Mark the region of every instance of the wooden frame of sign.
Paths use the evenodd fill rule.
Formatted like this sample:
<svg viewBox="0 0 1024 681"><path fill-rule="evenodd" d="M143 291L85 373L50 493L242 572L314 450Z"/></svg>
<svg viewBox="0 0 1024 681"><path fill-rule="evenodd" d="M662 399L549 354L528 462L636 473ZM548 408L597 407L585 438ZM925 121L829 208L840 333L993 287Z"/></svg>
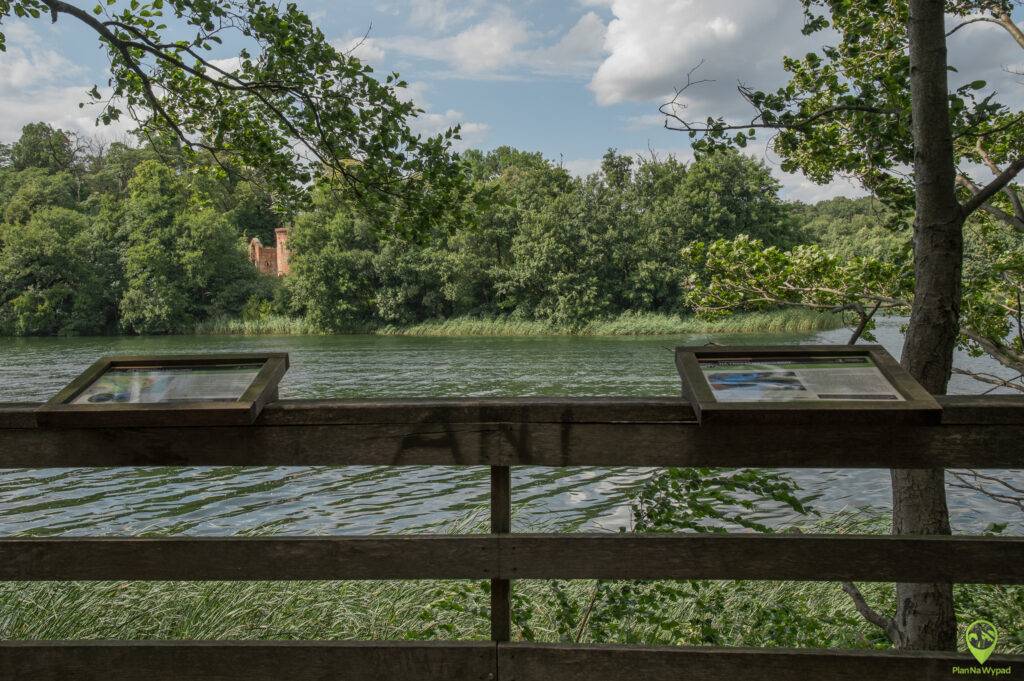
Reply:
<svg viewBox="0 0 1024 681"><path fill-rule="evenodd" d="M760 421L779 423L848 423L853 422L936 423L940 420L942 408L935 399L879 345L712 346L677 346L675 353L676 363L682 382L682 394L691 402L698 421ZM873 366L889 386L884 388L876 373L868 371L864 374L878 394L821 394L807 388L807 374L799 374L799 363L811 365L835 364L834 372L855 368L868 370ZM708 372L711 364L723 369L717 376L721 382L713 384ZM784 371L771 370L772 365L789 365ZM746 373L736 367L748 366Z"/></svg>
<svg viewBox="0 0 1024 681"><path fill-rule="evenodd" d="M253 422L267 403L276 399L278 385L289 365L288 353L222 354L148 356L103 356L36 411L37 422L44 426L81 428L123 426L173 426L247 425ZM191 386L207 393L197 395L189 392ZM155 388L161 385L166 386L162 395ZM142 396L143 391L151 390L155 394ZM118 384L115 377L123 378Z"/></svg>

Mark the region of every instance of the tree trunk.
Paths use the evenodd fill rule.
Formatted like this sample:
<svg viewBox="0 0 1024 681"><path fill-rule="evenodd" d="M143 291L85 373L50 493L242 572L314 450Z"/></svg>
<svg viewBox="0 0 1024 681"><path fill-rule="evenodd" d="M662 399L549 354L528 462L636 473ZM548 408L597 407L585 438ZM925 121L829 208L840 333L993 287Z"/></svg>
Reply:
<svg viewBox="0 0 1024 681"><path fill-rule="evenodd" d="M952 368L952 358L958 335L963 253L963 212L955 196L955 171L948 103L947 65L943 0L909 0L910 16L908 30L910 50L916 213L914 233L915 295L901 363L932 394L945 393ZM951 584L897 584L896 647L908 649L956 650L956 626ZM897 534L950 534L943 469L909 470L892 470L893 532Z"/></svg>

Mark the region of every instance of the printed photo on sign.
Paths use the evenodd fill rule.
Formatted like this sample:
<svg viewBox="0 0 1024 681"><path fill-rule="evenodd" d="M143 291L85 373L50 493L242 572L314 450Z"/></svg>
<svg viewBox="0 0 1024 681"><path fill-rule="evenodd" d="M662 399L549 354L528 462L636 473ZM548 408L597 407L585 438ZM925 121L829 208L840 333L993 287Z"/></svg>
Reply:
<svg viewBox="0 0 1024 681"><path fill-rule="evenodd" d="M707 374L707 378L718 399L725 401L789 400L814 399L814 395L807 390L795 372L787 371L771 371L745 372L717 372Z"/></svg>
<svg viewBox="0 0 1024 681"><path fill-rule="evenodd" d="M108 370L73 400L73 404L126 404L165 403L199 401L222 402L239 400L260 370L260 365L236 365L181 367L117 367Z"/></svg>
<svg viewBox="0 0 1024 681"><path fill-rule="evenodd" d="M868 356L813 357L767 359L758 358L700 359L701 370L718 402L799 401L847 400L852 401L904 401L903 397Z"/></svg>

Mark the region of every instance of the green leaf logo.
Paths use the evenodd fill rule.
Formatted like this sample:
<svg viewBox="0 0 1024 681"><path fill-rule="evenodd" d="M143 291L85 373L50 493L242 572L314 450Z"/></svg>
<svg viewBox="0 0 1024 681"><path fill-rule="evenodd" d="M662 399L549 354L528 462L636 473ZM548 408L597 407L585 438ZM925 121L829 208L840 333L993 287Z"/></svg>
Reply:
<svg viewBox="0 0 1024 681"><path fill-rule="evenodd" d="M965 639L968 649L980 664L984 664L995 649L998 638L996 627L990 622L983 620L977 620L968 625L965 635Z"/></svg>

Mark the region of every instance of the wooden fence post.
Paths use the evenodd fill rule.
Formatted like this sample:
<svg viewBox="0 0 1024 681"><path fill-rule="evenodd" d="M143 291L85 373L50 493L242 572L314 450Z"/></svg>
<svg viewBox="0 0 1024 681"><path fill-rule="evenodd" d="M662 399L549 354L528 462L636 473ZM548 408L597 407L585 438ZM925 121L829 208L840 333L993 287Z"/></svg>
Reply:
<svg viewBox="0 0 1024 681"><path fill-rule="evenodd" d="M507 534L511 532L511 466L491 466L491 534ZM497 642L506 642L510 640L511 628L511 582L507 579L492 579L490 595L491 607L491 640Z"/></svg>

